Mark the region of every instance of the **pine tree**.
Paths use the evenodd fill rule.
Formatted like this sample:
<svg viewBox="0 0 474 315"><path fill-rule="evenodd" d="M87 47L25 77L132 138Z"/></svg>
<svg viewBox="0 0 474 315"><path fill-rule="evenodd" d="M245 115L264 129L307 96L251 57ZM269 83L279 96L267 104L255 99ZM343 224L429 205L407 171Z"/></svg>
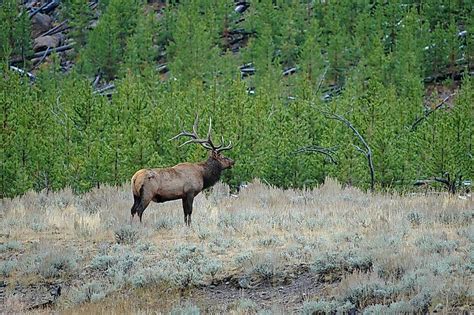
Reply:
<svg viewBox="0 0 474 315"><path fill-rule="evenodd" d="M324 38L326 43L325 46L330 67L328 75L328 79L335 83L337 85L342 86L345 80L345 76L349 66L348 59L349 61L349 55L351 40L348 32L346 26L342 20L342 12L340 11L343 7L339 5L326 5L327 9L325 13L323 22L326 26L326 30Z"/></svg>
<svg viewBox="0 0 474 315"><path fill-rule="evenodd" d="M456 98L452 107L446 105L432 113L417 130L419 140L419 144L422 148L421 153L420 174L425 178L437 178L449 180L455 190L463 179L471 179L473 175L472 162L472 139L473 117L474 109L472 103L473 96L471 79L465 78L464 85Z"/></svg>
<svg viewBox="0 0 474 315"><path fill-rule="evenodd" d="M305 40L301 47L298 62L301 68L302 74L300 75L302 78L301 85L308 85L308 89L304 89L307 96L312 95L314 91L321 92L321 86L327 74L327 65L325 65L325 59L323 54L321 45L322 29L319 24L317 19L313 18L308 23L307 29L305 35Z"/></svg>
<svg viewBox="0 0 474 315"><path fill-rule="evenodd" d="M35 92L29 84L29 80L14 73L8 72L3 72L1 76L1 87L0 92L3 110L2 111L2 196L6 196L10 197L21 194L34 187L35 182L38 177L39 166L36 162L37 158L36 154L40 147L36 146L38 139L36 131L38 108Z"/></svg>
<svg viewBox="0 0 474 315"><path fill-rule="evenodd" d="M403 26L397 35L396 46L391 57L392 61L392 65L389 69L392 73L392 82L397 88L398 92L401 97L406 97L410 98L415 102L419 101L423 92L423 75L424 71L423 54L423 50L426 45L426 41L425 37L426 31L420 21L420 17L414 9L407 13L402 22Z"/></svg>
<svg viewBox="0 0 474 315"><path fill-rule="evenodd" d="M155 46L155 34L157 27L153 14L149 13L139 15L136 28L134 34L128 38L127 44L124 57L124 65L125 71L132 71L137 74L140 74L146 71L153 71L154 67L153 63L156 59L158 52Z"/></svg>
<svg viewBox="0 0 474 315"><path fill-rule="evenodd" d="M16 0L4 0L0 6L0 28L3 32L0 32L0 62L3 62L12 56L25 60L27 56L31 53L31 43L30 32L31 26L30 19L26 11L21 8Z"/></svg>
<svg viewBox="0 0 474 315"><path fill-rule="evenodd" d="M219 72L218 63L217 63L219 52L219 39L220 34L216 32L215 27L211 27L210 21L214 22L215 18L213 11L209 4L199 0L194 0L186 3L180 4L176 14L176 23L175 28L172 32L172 39L167 48L170 60L170 69L173 76L184 83L194 80L208 81Z"/></svg>
<svg viewBox="0 0 474 315"><path fill-rule="evenodd" d="M104 74L108 80L115 78L122 62L126 45L128 38L134 31L138 14L138 11L141 6L141 0L128 1L126 0L111 0L96 27L96 28L89 33L86 46L80 57L80 67L83 73L90 75Z"/></svg>
<svg viewBox="0 0 474 315"><path fill-rule="evenodd" d="M92 17L92 13L91 9L89 5L86 1L78 0L69 0L65 1L61 11L64 18L68 20L68 25L70 28L69 35L75 40L77 47L81 47L85 45L87 41L87 36L90 22Z"/></svg>

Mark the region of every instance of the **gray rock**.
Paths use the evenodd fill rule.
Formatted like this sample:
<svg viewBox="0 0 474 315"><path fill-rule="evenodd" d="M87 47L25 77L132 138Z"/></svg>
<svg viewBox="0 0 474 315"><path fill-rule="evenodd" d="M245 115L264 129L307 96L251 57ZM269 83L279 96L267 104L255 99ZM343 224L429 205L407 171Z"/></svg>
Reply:
<svg viewBox="0 0 474 315"><path fill-rule="evenodd" d="M38 13L32 17L31 24L32 34L33 38L37 37L48 30L52 27L52 18L46 14Z"/></svg>
<svg viewBox="0 0 474 315"><path fill-rule="evenodd" d="M51 36L47 35L49 36L43 36L35 38L33 46L33 48L35 52L42 51L46 50L48 47L53 48L60 46L61 38L60 36Z"/></svg>

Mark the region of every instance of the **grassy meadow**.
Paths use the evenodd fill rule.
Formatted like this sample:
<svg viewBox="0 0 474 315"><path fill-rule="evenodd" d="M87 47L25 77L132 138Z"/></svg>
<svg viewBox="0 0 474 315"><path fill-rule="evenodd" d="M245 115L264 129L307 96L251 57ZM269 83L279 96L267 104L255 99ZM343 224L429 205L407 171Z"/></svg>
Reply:
<svg viewBox="0 0 474 315"><path fill-rule="evenodd" d="M473 311L474 232L473 225L474 203L471 197L460 198L441 194L369 194L352 187L342 187L336 180L327 179L324 185L311 190L282 190L254 181L234 196L225 184L219 184L195 199L192 228L184 227L181 201L150 205L145 212L143 226L136 221L130 226L129 221L132 198L129 186L100 188L82 195L75 195L69 189L51 193L29 192L20 197L1 200L0 215L0 313L48 313L52 311L71 314L112 313L154 313L188 314L211 313L256 314L301 313L305 314L358 311L365 314L438 312L443 314Z"/></svg>

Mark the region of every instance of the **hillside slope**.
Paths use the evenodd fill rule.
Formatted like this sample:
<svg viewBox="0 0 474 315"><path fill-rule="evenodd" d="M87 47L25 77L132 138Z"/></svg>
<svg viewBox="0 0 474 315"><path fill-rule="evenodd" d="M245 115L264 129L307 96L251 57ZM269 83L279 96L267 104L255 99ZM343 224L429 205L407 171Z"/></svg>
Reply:
<svg viewBox="0 0 474 315"><path fill-rule="evenodd" d="M473 65L472 7L468 1L392 2L278 2L197 0L182 2L113 0L87 3L82 1L27 1L22 7L14 0L9 0L1 7L2 27L6 31L0 39L1 58L9 67L3 67L0 84L3 109L2 142L6 149L2 162L2 196L13 196L31 189L53 190L69 186L80 193L105 183L118 184L128 180L135 170L144 167L168 166L181 161L203 158L198 149L177 150L176 144L167 141L183 127L191 124L195 115L214 117L216 133L238 143L231 155L239 162L225 180L235 186L256 176L282 187L312 185L322 182L328 174L348 184L377 189L409 189L413 183L431 183L456 192L473 177L472 158L473 98L471 84ZM340 115L354 127L371 149L359 151L361 140L342 120L330 119ZM34 83L19 75L27 71ZM370 155L373 170L369 171L367 159ZM299 151L315 155L294 154Z"/></svg>

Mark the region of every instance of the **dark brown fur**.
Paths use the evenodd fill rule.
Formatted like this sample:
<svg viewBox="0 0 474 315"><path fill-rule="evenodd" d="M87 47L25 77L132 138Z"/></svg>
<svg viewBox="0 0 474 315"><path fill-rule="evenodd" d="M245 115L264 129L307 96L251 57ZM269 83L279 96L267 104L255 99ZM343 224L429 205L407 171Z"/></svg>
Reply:
<svg viewBox="0 0 474 315"><path fill-rule="evenodd" d="M190 225L194 197L199 194L202 190L215 184L219 179L222 171L233 166L234 162L233 160L224 156L220 152L211 151L207 160L199 163L182 163L169 168L143 169L136 172L132 178L132 190L134 198L134 203L131 209L131 223L135 214L138 214L141 223L143 213L151 201L160 203L172 200L182 199L185 224Z"/></svg>

